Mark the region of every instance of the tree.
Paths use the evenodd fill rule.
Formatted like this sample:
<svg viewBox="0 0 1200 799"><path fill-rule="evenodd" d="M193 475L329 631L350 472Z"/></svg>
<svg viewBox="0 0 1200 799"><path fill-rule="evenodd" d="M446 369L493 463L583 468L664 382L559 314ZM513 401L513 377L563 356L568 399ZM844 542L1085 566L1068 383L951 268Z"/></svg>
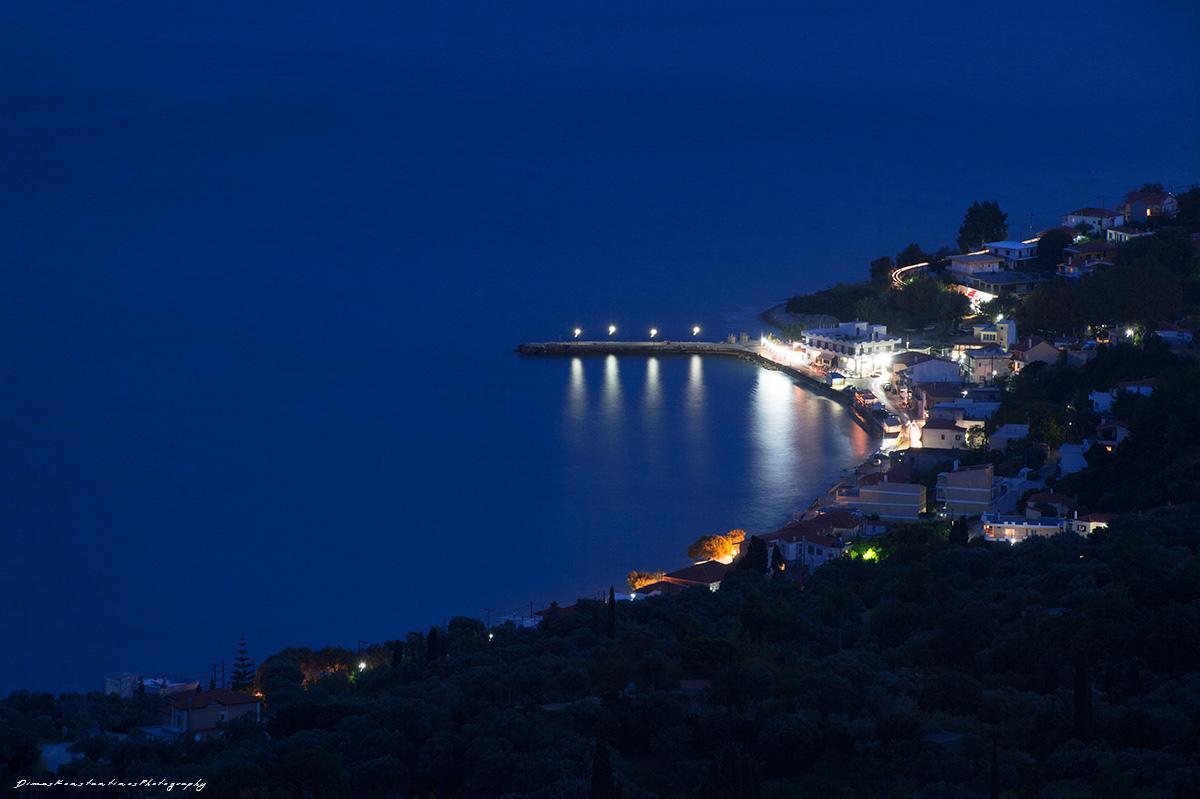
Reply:
<svg viewBox="0 0 1200 799"><path fill-rule="evenodd" d="M631 590L635 591L645 586L662 580L665 576L664 571L646 572L633 570L627 576L627 582Z"/></svg>
<svg viewBox="0 0 1200 799"><path fill-rule="evenodd" d="M246 691L253 687L255 679L255 665L249 654L246 640L243 635L239 641L237 652L232 665L231 682L232 689L236 691Z"/></svg>
<svg viewBox="0 0 1200 799"><path fill-rule="evenodd" d="M751 536L745 552L737 563L737 569L753 571L759 573L765 573L768 568L768 551L765 543L756 536Z"/></svg>
<svg viewBox="0 0 1200 799"><path fill-rule="evenodd" d="M1091 738L1093 722L1092 695L1092 685L1090 673L1090 665L1086 651L1081 650L1076 653L1074 666L1073 687L1074 700L1073 707L1074 732L1077 738L1086 742Z"/></svg>
<svg viewBox="0 0 1200 799"><path fill-rule="evenodd" d="M890 277L891 272L895 269L895 263L890 256L882 256L871 261L869 268L870 280L877 283L886 282Z"/></svg>
<svg viewBox="0 0 1200 799"><path fill-rule="evenodd" d="M404 651L404 645L402 641L394 641L392 644L392 651L391 664L393 668L399 667L403 661Z"/></svg>
<svg viewBox="0 0 1200 799"><path fill-rule="evenodd" d="M592 760L589 799L618 799L621 793L614 780L610 752L607 744L599 734L595 741Z"/></svg>
<svg viewBox="0 0 1200 799"><path fill-rule="evenodd" d="M759 774L747 755L740 750L728 748L711 762L709 771L697 794L702 799L758 799L761 790Z"/></svg>
<svg viewBox="0 0 1200 799"><path fill-rule="evenodd" d="M610 586L607 605L607 615L606 636L611 639L615 637L616 627L616 602L614 588Z"/></svg>
<svg viewBox="0 0 1200 799"><path fill-rule="evenodd" d="M1043 272L1052 272L1056 270L1063 257L1063 249L1073 243L1074 238L1072 234L1063 228L1052 228L1044 233L1039 239L1037 246L1037 268Z"/></svg>
<svg viewBox="0 0 1200 799"><path fill-rule="evenodd" d="M969 537L969 527L965 517L961 516L952 522L949 540L951 544L964 545L968 543Z"/></svg>
<svg viewBox="0 0 1200 799"><path fill-rule="evenodd" d="M779 545L775 544L772 548L771 555L771 562L772 576L782 575L786 570L786 563L783 552Z"/></svg>
<svg viewBox="0 0 1200 799"><path fill-rule="evenodd" d="M932 257L922 249L918 243L910 243L896 255L896 266L900 267L929 262Z"/></svg>
<svg viewBox="0 0 1200 799"><path fill-rule="evenodd" d="M426 638L426 662L430 663L442 656L444 652L443 638L438 628L434 626L430 628Z"/></svg>
<svg viewBox="0 0 1200 799"><path fill-rule="evenodd" d="M1008 235L1007 216L995 201L975 201L967 210L960 228L957 243L963 253L979 249L985 242L1005 239Z"/></svg>
<svg viewBox="0 0 1200 799"><path fill-rule="evenodd" d="M731 557L734 551L734 545L725 535L706 535L701 537L689 547L687 551L688 557L694 560L717 560Z"/></svg>

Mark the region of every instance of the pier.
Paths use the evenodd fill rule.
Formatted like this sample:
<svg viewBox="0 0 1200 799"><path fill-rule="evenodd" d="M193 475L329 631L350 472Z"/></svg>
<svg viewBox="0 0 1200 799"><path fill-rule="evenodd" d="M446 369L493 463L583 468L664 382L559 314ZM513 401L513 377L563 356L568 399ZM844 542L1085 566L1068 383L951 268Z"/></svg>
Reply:
<svg viewBox="0 0 1200 799"><path fill-rule="evenodd" d="M858 424L870 434L882 437L884 433L882 422L853 400L849 393L832 388L821 373L798 366L783 363L776 359L768 348L761 345L719 342L681 341L571 341L536 342L519 344L516 351L521 355L534 356L666 355L714 355L738 357L768 369L784 372L805 388L842 404Z"/></svg>

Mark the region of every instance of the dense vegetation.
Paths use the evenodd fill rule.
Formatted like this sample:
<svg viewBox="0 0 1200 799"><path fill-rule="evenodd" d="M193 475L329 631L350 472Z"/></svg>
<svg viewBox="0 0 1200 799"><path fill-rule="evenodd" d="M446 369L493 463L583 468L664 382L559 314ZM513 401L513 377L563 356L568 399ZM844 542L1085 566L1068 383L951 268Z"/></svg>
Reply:
<svg viewBox="0 0 1200 799"><path fill-rule="evenodd" d="M141 705L107 700L15 694L0 704L0 741L9 777L30 775L34 741L80 736L88 759L64 767L60 776L205 778L210 795L225 797L457 796L570 797L860 797L1179 797L1200 795L1200 535L1194 506L1123 518L1089 540L1063 535L1014 546L952 543L943 528L903 527L872 546L873 554L821 566L802 589L792 580L737 569L716 593L700 589L610 608L588 601L545 621L539 630L495 629L491 641L480 622L458 618L445 629L372 649L363 673L346 668L358 655L340 650L288 650L271 657L258 671L270 712L264 728L237 722L220 741L173 744L91 734L92 724L128 730ZM681 691L681 679L711 680L703 693ZM82 704L92 703L88 721L68 721Z"/></svg>

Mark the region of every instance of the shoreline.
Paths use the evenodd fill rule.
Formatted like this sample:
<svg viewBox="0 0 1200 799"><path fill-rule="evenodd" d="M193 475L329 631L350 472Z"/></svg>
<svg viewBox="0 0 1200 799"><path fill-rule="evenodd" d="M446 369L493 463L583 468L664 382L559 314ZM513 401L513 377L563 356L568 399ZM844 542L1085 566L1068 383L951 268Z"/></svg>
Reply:
<svg viewBox="0 0 1200 799"><path fill-rule="evenodd" d="M617 341L552 341L522 343L515 349L519 355L531 357L626 355L716 355L741 358L769 370L783 372L804 388L841 404L855 422L869 434L881 439L886 436L882 423L856 405L846 392L837 390L797 368L778 363L762 355L749 345L698 341L679 342Z"/></svg>

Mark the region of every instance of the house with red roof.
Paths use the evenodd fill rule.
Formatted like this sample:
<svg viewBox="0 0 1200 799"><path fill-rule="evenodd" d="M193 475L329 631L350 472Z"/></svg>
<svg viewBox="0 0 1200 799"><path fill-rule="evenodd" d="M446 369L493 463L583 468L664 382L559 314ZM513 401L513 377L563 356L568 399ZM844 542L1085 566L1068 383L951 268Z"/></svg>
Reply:
<svg viewBox="0 0 1200 799"><path fill-rule="evenodd" d="M1064 227L1075 229L1085 225L1093 232L1101 232L1122 224L1125 216L1120 212L1102 208L1092 207L1083 207L1075 210L1063 216L1062 221Z"/></svg>
<svg viewBox="0 0 1200 799"><path fill-rule="evenodd" d="M1076 512L1072 518L1063 521L1063 527L1064 531L1074 532L1080 535L1088 535L1103 527L1107 527L1115 515L1104 513L1094 513L1081 516Z"/></svg>
<svg viewBox="0 0 1200 799"><path fill-rule="evenodd" d="M1179 208L1177 199L1169 192L1162 190L1153 191L1137 191L1131 192L1126 196L1123 212L1126 222L1133 222L1161 216L1172 217L1178 213Z"/></svg>
<svg viewBox="0 0 1200 799"><path fill-rule="evenodd" d="M252 715L255 721L261 721L261 702L257 697L224 689L213 689L204 691L198 690L174 694L164 707L164 714L167 718L165 726L176 734L190 736L197 740L218 735L222 727L236 719Z"/></svg>
<svg viewBox="0 0 1200 799"><path fill-rule="evenodd" d="M1011 347L1012 361L1011 368L1014 373L1018 373L1024 368L1032 363L1039 362L1051 365L1057 363L1060 356L1060 350L1052 343L1038 336L1030 336L1020 340Z"/></svg>
<svg viewBox="0 0 1200 799"><path fill-rule="evenodd" d="M824 518L830 514L823 514L812 519L793 522L774 532L760 537L769 548L779 547L785 561L791 566L804 566L811 569L837 558L842 557L849 545L849 539L833 534L833 522L831 518Z"/></svg>

